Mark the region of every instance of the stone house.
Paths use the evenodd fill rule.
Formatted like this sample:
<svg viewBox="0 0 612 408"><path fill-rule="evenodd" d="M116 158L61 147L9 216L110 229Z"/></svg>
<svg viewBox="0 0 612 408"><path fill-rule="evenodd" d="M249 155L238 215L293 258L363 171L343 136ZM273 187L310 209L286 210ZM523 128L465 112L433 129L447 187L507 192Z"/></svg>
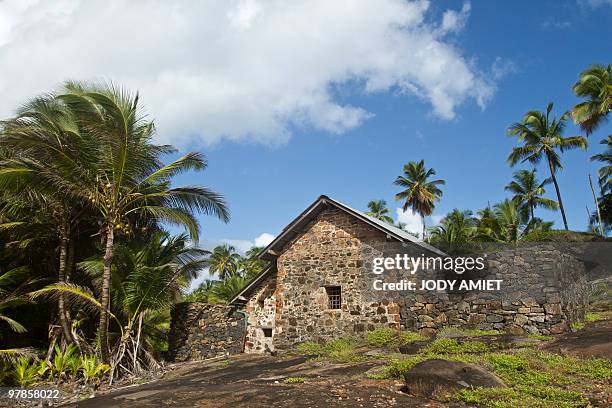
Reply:
<svg viewBox="0 0 612 408"><path fill-rule="evenodd" d="M588 297L588 286L583 262L553 246L545 244L527 247L502 247L487 254L487 269L481 272L461 275L461 279L476 281L480 279L503 280L500 290L451 290L377 291L372 288L374 280L381 277L373 274L373 258L393 256L399 253L448 259L447 254L406 232L328 197L321 196L282 231L260 254L261 258L269 261L269 267L253 279L230 301L230 305L214 309L204 303L181 307L190 313L176 312L173 316L170 342L173 355L208 357L242 350L247 353L262 353L288 349L303 341L326 341L343 336L358 336L380 327L417 330L429 335L446 326L548 334L566 331L570 323L582 317ZM417 274L404 276L396 271L390 271L383 278L393 281L403 279L409 281L457 279L458 275L425 268Z"/></svg>
<svg viewBox="0 0 612 408"><path fill-rule="evenodd" d="M266 247L260 256L270 262L270 267L260 274L232 299L232 304L243 306L247 314L247 323L244 352L260 353L290 348L296 344L308 340L325 341L342 336L358 335L380 327L402 328L432 332L447 325L488 329L501 329L546 333L562 331L583 312L586 299L586 283L583 266L580 262L551 248L514 248L496 252L488 257L487 279L504 279L503 288L497 292L477 291L419 291L395 293L372 291L372 258L401 250L408 253L436 257L448 257L445 253L406 232L328 197L321 196L287 226L275 240ZM408 279L446 279L439 271L423 271L420 276Z"/></svg>
<svg viewBox="0 0 612 408"><path fill-rule="evenodd" d="M365 273L364 252L371 251L377 244L390 241L415 246L433 254L444 255L441 251L416 238L407 232L351 208L326 196L321 196L283 230L281 234L265 248L260 257L270 262L270 267L258 276L231 300L233 304L244 303L248 317L245 352L262 352L285 348L307 340L322 340L331 339L355 332L359 333L381 327L400 327L400 309L396 301L366 302L363 295Z"/></svg>

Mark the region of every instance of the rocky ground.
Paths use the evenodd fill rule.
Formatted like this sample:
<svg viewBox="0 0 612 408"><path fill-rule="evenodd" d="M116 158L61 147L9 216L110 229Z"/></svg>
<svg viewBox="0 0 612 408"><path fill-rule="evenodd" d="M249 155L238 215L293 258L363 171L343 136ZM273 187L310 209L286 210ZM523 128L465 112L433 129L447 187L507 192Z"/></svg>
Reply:
<svg viewBox="0 0 612 408"><path fill-rule="evenodd" d="M462 400L437 401L406 394L402 378L386 378L371 373L381 372L389 361L376 350L360 350L354 359L342 362L329 358L310 359L304 356L273 357L269 356L237 355L227 359L175 365L160 379L154 382L122 388L93 398L67 404L68 407L260 407L323 407L334 406L357 407L447 407L473 405L466 402L480 403L480 398L491 398L491 395L468 395ZM612 320L608 319L589 323L579 331L558 336L553 340L536 340L528 338L512 338L511 350L517 345L539 342L525 350L536 353L543 350L566 356L597 357L612 360ZM566 398L569 393L581 393L580 398L563 400L542 406L610 406L612 399L610 380L577 373L576 380L561 382L558 388L546 388L547 391L566 392L558 398ZM509 398L521 398L522 380L517 380L516 384L506 389ZM532 387L547 387L538 383L538 376L529 370L524 373ZM509 341L497 337L483 336L486 345ZM450 360L459 360L467 354L448 354ZM507 381L514 373L501 371L501 377ZM608 372L612 367L599 365L598 372ZM559 365L559 370L573 370L566 365ZM478 354L470 354L470 360L476 361Z"/></svg>

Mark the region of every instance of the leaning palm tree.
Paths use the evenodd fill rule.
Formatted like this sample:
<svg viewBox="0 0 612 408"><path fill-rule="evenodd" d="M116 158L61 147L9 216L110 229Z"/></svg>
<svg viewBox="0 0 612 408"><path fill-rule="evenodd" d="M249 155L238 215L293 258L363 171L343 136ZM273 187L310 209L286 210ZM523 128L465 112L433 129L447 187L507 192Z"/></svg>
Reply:
<svg viewBox="0 0 612 408"><path fill-rule="evenodd" d="M409 207L414 212L421 216L423 227L423 239L426 235L426 230L425 217L431 215L435 206L435 202L440 200L443 193L439 187L445 184L445 181L441 179L433 180L428 179L436 174L433 168L425 169L424 159L418 162L410 162L404 166L403 170L404 174L396 178L394 184L402 187L405 189L395 195L396 200L404 200L403 210L406 211Z"/></svg>
<svg viewBox="0 0 612 408"><path fill-rule="evenodd" d="M563 169L559 154L571 149L578 148L587 149L587 140L583 136L563 137L567 114L563 114L560 119L549 117L554 105L549 103L545 113L538 111L530 111L525 114L521 122L514 123L507 131L510 136L516 136L523 145L512 149L507 161L513 166L520 162L529 162L536 166L543 158L547 161L553 183L556 191L558 202L565 228L569 230L566 216L556 176L557 170Z"/></svg>
<svg viewBox="0 0 612 408"><path fill-rule="evenodd" d="M41 166L30 164L37 158L31 158L13 167L10 171L37 174L37 185L52 184L67 197L86 202L96 216L104 246L104 268L100 298L100 319L98 331L102 361L109 363L108 331L111 273L116 237L121 234L129 236L139 233L135 228L142 219L152 219L183 226L189 231L192 240L198 241L199 226L194 213L212 214L225 221L229 221L229 212L222 197L214 191L200 186L172 187L172 180L179 173L190 170L202 171L208 166L202 154L190 153L167 165L162 164L160 157L175 150L170 146L153 144L154 126L141 111L138 96L108 84L97 85L67 82L61 94L54 97L70 112L71 124L62 149L56 152L57 160L53 162L55 167L61 167L61 171L35 171ZM63 154L64 150L77 153L71 156Z"/></svg>
<svg viewBox="0 0 612 408"><path fill-rule="evenodd" d="M591 161L598 161L606 164L598 170L599 179L599 183L601 187L602 193L604 193L612 189L612 135L608 135L607 139L602 139L601 143L607 146L606 150L603 153L597 154L591 157Z"/></svg>
<svg viewBox="0 0 612 408"><path fill-rule="evenodd" d="M220 280L224 280L237 274L239 269L240 255L236 251L235 247L228 244L223 244L215 247L209 259L209 274L218 274Z"/></svg>
<svg viewBox="0 0 612 408"><path fill-rule="evenodd" d="M380 220L393 225L394 219L389 215L390 211L386 206L386 200L373 200L368 203L369 210L366 214Z"/></svg>
<svg viewBox="0 0 612 408"><path fill-rule="evenodd" d="M579 97L586 98L586 101L577 104L572 110L572 115L574 119L588 135L607 120L607 116L612 110L612 66L593 65L580 74L579 80L573 86L573 92Z"/></svg>
<svg viewBox="0 0 612 408"><path fill-rule="evenodd" d="M534 218L534 209L538 207L542 207L547 209L554 210L558 209L558 203L554 200L543 197L546 191L545 186L552 183L552 178L547 178L541 182L537 179L535 168L533 171L523 170L515 172L513 176L514 180L505 187L505 190L512 192L514 194L513 199L519 203L521 210L528 214L530 218Z"/></svg>

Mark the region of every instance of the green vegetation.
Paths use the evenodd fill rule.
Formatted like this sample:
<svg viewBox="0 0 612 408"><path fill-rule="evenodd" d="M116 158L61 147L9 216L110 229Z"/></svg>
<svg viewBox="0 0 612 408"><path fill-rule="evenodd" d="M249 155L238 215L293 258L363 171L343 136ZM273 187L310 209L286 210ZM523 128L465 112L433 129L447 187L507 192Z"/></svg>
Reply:
<svg viewBox="0 0 612 408"><path fill-rule="evenodd" d="M583 322L577 321L570 323L570 328L573 330L580 330L584 329L585 325L585 323Z"/></svg>
<svg viewBox="0 0 612 408"><path fill-rule="evenodd" d="M408 344L415 341L423 340L425 338L417 332L404 332L396 329L388 328L379 328L366 334L366 340L369 346L374 347L397 347Z"/></svg>
<svg viewBox="0 0 612 408"><path fill-rule="evenodd" d="M480 353L488 351L489 347L485 343L478 341L471 341L459 342L455 339L447 338L440 338L427 345L427 346L420 350L420 353L425 354L448 354L471 353Z"/></svg>
<svg viewBox="0 0 612 408"><path fill-rule="evenodd" d="M433 180L428 180L437 173L433 168L426 169L424 160L417 162L412 161L405 165L403 169L403 174L397 177L394 184L403 188L403 190L395 195L395 199L399 201L404 201L403 208L404 212L410 208L415 213L421 216L423 228L423 238L427 237L426 228L425 217L431 215L435 207L435 202L439 201L443 193L439 186L444 185L445 181L441 179Z"/></svg>
<svg viewBox="0 0 612 408"><path fill-rule="evenodd" d="M436 336L438 338L468 337L477 337L482 336L499 335L503 333L498 330L492 330L470 329L462 329L454 327L446 327L439 331Z"/></svg>
<svg viewBox="0 0 612 408"><path fill-rule="evenodd" d="M373 200L368 203L368 207L369 211L366 214L385 222L389 223L389 224L393 225L394 221L390 215L390 211L385 200Z"/></svg>
<svg viewBox="0 0 612 408"><path fill-rule="evenodd" d="M340 338L329 342L324 345L310 341L301 343L296 346L296 351L300 354L317 358L327 358L339 362L344 362L361 361L365 359L365 356L358 354L356 351L358 345L354 340L347 338Z"/></svg>
<svg viewBox="0 0 612 408"><path fill-rule="evenodd" d="M554 339L554 337L550 335L533 334L529 334L528 337L530 339L542 341L550 341Z"/></svg>
<svg viewBox="0 0 612 408"><path fill-rule="evenodd" d="M579 392L563 390L555 387L539 386L532 386L528 387L504 388L479 388L461 391L449 399L461 401L471 405L484 406L491 408L512 408L517 407L548 408L565 408L582 407L587 406L588 400L582 396Z"/></svg>
<svg viewBox="0 0 612 408"><path fill-rule="evenodd" d="M285 385L286 384L292 384L301 383L305 382L305 378L299 377L289 377L284 380Z"/></svg>

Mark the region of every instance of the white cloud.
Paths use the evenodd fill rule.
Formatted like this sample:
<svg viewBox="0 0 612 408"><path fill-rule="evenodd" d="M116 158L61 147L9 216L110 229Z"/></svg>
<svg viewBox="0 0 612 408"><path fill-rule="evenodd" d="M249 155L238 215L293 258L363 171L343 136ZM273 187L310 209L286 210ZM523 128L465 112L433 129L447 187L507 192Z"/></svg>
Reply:
<svg viewBox="0 0 612 408"><path fill-rule="evenodd" d="M410 209L404 212L402 208L396 208L397 220L402 223L407 225L403 228L407 231L421 235L423 231L423 226L422 221L420 215L415 213ZM428 217L426 222L428 228L439 224L443 216L434 214L432 216Z"/></svg>
<svg viewBox="0 0 612 408"><path fill-rule="evenodd" d="M275 236L271 234L267 233L262 233L261 235L256 238L255 238L254 242L255 246L260 247L264 247L271 243L274 240Z"/></svg>
<svg viewBox="0 0 612 408"><path fill-rule="evenodd" d="M252 240L234 239L222 239L218 241L210 243L207 247L213 247L221 243L226 243L235 247L238 252L244 253L250 249L255 246L259 247L267 245L274 240L275 236L269 233L264 232Z"/></svg>
<svg viewBox="0 0 612 408"><path fill-rule="evenodd" d="M283 2L250 0L217 2L185 1L181 2L76 0L3 0L0 5L0 117L6 117L26 99L42 91L49 91L65 79L110 79L126 87L139 90L151 116L156 118L160 141L181 145L213 143L223 138L275 144L288 140L295 125L340 134L358 126L373 115L362 108L345 103L336 94L337 87L350 86L363 93L397 91L398 97L415 96L431 104L436 116L452 120L458 106L468 100L474 100L483 108L495 88L448 37L463 28L471 8L466 2L460 11L444 11L441 21L433 21L428 11L429 1L380 0L375 2L355 0L322 0Z"/></svg>

